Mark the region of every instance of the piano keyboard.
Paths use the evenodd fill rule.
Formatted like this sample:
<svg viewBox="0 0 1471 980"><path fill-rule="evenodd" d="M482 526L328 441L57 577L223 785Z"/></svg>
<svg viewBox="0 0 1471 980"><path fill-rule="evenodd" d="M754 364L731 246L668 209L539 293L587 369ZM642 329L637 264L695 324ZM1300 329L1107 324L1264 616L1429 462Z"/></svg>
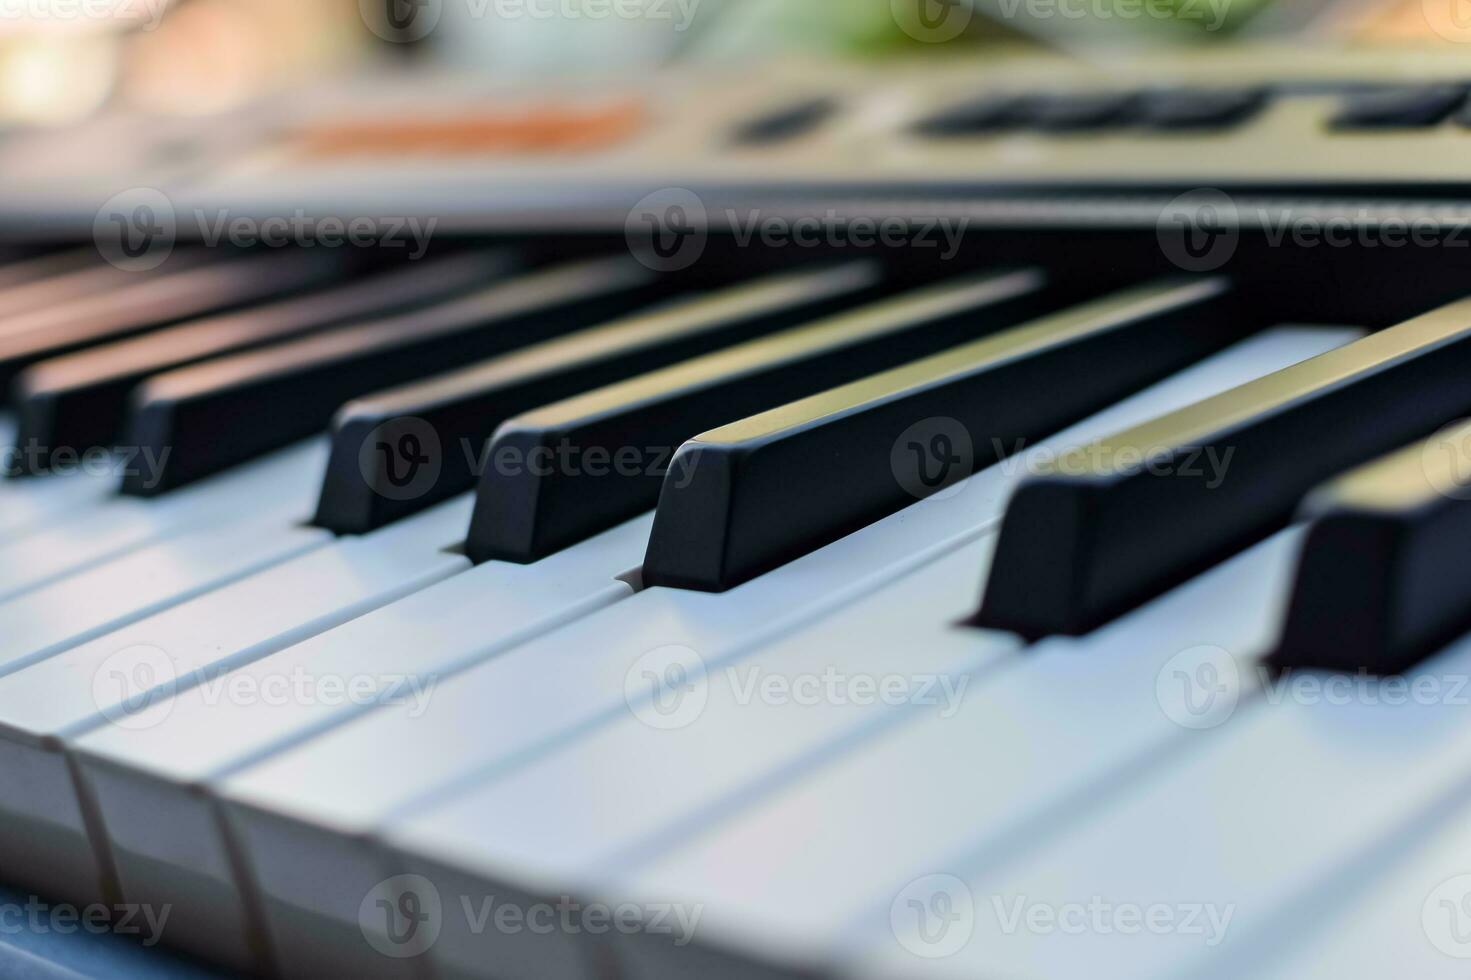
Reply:
<svg viewBox="0 0 1471 980"><path fill-rule="evenodd" d="M1468 585L1471 290L1455 261L1348 250L1321 259L1285 248L1191 273L1148 234L994 234L981 229L947 262L900 248L786 250L711 241L701 262L672 271L617 237L590 233L446 238L420 260L386 250L176 248L156 269L122 269L74 246L19 245L0 266L0 375L11 384L0 524L0 974L661 980L665 978L1296 977L1461 976L1471 951L1470 589ZM1409 91L1223 89L954 98L908 128L948 152L1151 130L1210 140L1336 105L1313 139L1465 138L1467 89L1433 77ZM776 153L844 127L845 101L808 92L740 127L740 143ZM6 914L27 908L95 910L103 937L6 928ZM1056 157L1038 175L1063 178L1074 164Z"/></svg>

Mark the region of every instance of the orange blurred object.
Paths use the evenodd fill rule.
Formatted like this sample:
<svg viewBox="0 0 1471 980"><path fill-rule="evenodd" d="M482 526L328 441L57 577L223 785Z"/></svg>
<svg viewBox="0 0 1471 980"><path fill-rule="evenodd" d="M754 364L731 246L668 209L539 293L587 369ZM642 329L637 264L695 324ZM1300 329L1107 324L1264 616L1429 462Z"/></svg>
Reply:
<svg viewBox="0 0 1471 980"><path fill-rule="evenodd" d="M364 154L499 154L580 152L604 149L628 139L646 124L649 115L641 102L625 101L593 106L546 105L524 106L505 111L479 111L433 120L405 117L396 119L318 124L297 133L298 151L311 156L334 156Z"/></svg>

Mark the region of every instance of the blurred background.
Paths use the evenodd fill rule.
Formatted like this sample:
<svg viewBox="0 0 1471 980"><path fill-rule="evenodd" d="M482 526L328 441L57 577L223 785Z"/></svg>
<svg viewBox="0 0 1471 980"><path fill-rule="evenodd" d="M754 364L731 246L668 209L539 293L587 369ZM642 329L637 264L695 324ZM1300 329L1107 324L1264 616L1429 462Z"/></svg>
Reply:
<svg viewBox="0 0 1471 980"><path fill-rule="evenodd" d="M1303 39L1367 44L1442 43L1471 38L1471 11L1463 0L903 0L0 0L0 128L63 126L110 109L187 117L237 108L261 97L291 91L325 78L345 78L403 70L509 77L532 82L538 77L638 71L679 60L755 61L780 55L822 58L985 57L987 51L1024 46L1056 48L1079 56L1163 46L1222 43L1234 38L1290 35Z"/></svg>

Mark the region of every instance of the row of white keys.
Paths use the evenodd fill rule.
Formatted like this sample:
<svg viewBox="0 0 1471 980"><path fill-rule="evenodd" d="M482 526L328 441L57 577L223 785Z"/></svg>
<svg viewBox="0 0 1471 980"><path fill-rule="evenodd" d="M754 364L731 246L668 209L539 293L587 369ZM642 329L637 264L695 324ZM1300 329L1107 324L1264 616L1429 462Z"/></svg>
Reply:
<svg viewBox="0 0 1471 980"><path fill-rule="evenodd" d="M328 962L382 970L382 959L363 942L358 923L358 902L383 876L383 860L373 836L395 815L416 812L426 796L472 786L494 770L627 715L627 678L681 667L680 657L697 654L708 668L782 636L985 534L997 522L1009 488L1024 468L1008 464L976 475L953 494L932 498L722 595L654 588L468 672L440 688L424 716L412 718L404 708L387 709L229 779L219 789L230 823L253 870L259 898L281 966L304 975ZM1056 450L1259 375L1351 339L1352 331L1284 331L1254 339L1109 410L1044 444ZM377 778L386 760L403 760L391 782ZM650 694L636 683L629 697ZM315 885L332 880L332 895Z"/></svg>
<svg viewBox="0 0 1471 980"><path fill-rule="evenodd" d="M212 786L242 767L346 722L377 704L405 701L424 711L448 675L634 593L616 574L638 565L647 537L651 517L643 516L533 564L490 561L315 637L136 714L124 726L106 725L76 739L70 747L106 835L125 900L137 903L176 903L168 933L171 943L247 968L252 966L248 925L230 854L207 794Z"/></svg>
<svg viewBox="0 0 1471 980"><path fill-rule="evenodd" d="M596 951L573 948L586 936L473 931L467 918L453 913L463 895L477 908L492 895L499 905L553 905L567 893L614 895L619 876L738 812L829 757L858 752L897 721L887 709L912 702L919 716L949 716L991 680L990 668L1026 670L1014 654L1021 642L1011 635L955 627L974 608L994 540L988 536L922 568L894 585L725 669L711 672L668 716L639 711L595 736L554 750L530 765L442 804L394 822L386 834L405 870L427 877L451 903L432 953L438 977L470 976L487 959L530 967L549 958L594 964Z"/></svg>
<svg viewBox="0 0 1471 980"><path fill-rule="evenodd" d="M332 542L330 533L297 524L303 499L287 497L279 503L243 510L248 516L148 544L0 602L0 677L233 581ZM279 457L303 468L319 468L328 446L320 440L286 451ZM271 499L272 491L249 479L255 494ZM274 459L259 463L269 472L277 466ZM225 493L225 484L211 490Z"/></svg>
<svg viewBox="0 0 1471 980"><path fill-rule="evenodd" d="M310 519L326 459L326 443L314 439L264 457L203 482L154 499L112 497L78 513L51 513L36 519L45 525L15 542L0 547L0 603L145 544L154 544L188 531L246 517L253 521L274 518L284 526ZM151 466L146 459L118 460L118 466ZM29 478L39 484L52 482L54 477Z"/></svg>
<svg viewBox="0 0 1471 980"><path fill-rule="evenodd" d="M0 863L8 880L81 902L107 901L114 892L106 851L95 854L89 835L89 814L79 800L64 752L69 740L109 723L127 725L130 715L158 699L198 684L219 673L284 648L467 568L468 560L447 550L462 539L473 501L464 496L368 536L337 541L71 648L0 679L0 783L26 788L0 800Z"/></svg>
<svg viewBox="0 0 1471 980"><path fill-rule="evenodd" d="M903 577L891 585L742 660L690 676L691 688L671 691L663 712L645 704L589 737L575 740L500 779L491 779L447 801L393 821L385 833L392 866L432 882L444 912L429 956L436 979L478 976L486 962L496 962L508 976L596 977L598 953L584 933L478 930L462 909L507 908L534 918L538 907L556 908L564 896L593 891L621 865L670 846L694 829L738 811L829 754L860 750L864 742L910 714L903 699L914 698L918 712L948 712L976 678L965 675L1009 662L1022 645L1016 637L954 628L975 607L994 540L989 534ZM838 694L825 697L821 685L836 683Z"/></svg>
<svg viewBox="0 0 1471 980"><path fill-rule="evenodd" d="M627 938L618 954L631 977L678 976L693 963L752 965L745 951L759 951L765 963L792 969L827 968L843 958L853 922L881 914L885 927L908 882L943 868L942 860L967 849L1002 856L1046 834L1055 823L1085 818L1107 790L1133 779L1167 748L1193 735L1179 724L1182 705L1158 697L1157 680L1178 652L1203 645L1258 653L1270 644L1281 614L1299 532L1292 528L1086 638L1049 640L1008 661L1005 668L973 677L957 710L947 717L926 714L772 794L747 811L713 822L642 863L611 869L593 894L599 899L703 908L694 946L673 946L681 937L654 933Z"/></svg>
<svg viewBox="0 0 1471 980"><path fill-rule="evenodd" d="M1097 977L1256 976L1255 956L1302 923L1311 923L1319 891L1331 898L1366 856L1398 850L1407 836L1423 833L1424 814L1453 800L1464 801L1471 772L1471 712L1464 693L1471 673L1471 642L1463 641L1398 678L1313 674L1276 681L1243 706L1230 723L1205 733L1191 753L1115 799L1096 799L1091 813L1064 836L1009 866L983 869L952 866L978 903L969 942L944 964L920 966L880 939L872 921L867 935L875 946L860 953L876 976L1057 976L1083 971ZM997 909L1013 909L1019 895L1027 906L1059 909L1098 904L1064 928L1009 928ZM1428 930L1446 910L1430 898L1448 898L1457 916L1462 894L1421 897Z"/></svg>

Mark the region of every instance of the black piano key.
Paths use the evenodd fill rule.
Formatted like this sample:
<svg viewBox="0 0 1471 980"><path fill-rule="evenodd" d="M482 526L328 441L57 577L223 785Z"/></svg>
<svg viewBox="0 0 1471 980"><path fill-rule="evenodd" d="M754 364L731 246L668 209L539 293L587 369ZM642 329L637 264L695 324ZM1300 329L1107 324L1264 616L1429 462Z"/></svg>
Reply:
<svg viewBox="0 0 1471 980"><path fill-rule="evenodd" d="M1175 585L1286 524L1303 493L1334 474L1420 436L1471 408L1471 391L1464 380L1471 369L1471 299L1454 303L1071 453L1020 485L1005 516L978 623L1030 636L1084 633Z"/></svg>
<svg viewBox="0 0 1471 980"><path fill-rule="evenodd" d="M1033 316L1067 298L1043 289L1044 276L1036 270L972 275L912 292L821 321L689 361L529 412L503 424L488 448L466 549L472 560L534 561L654 507L671 454L686 439L715 426L986 334Z"/></svg>
<svg viewBox="0 0 1471 980"><path fill-rule="evenodd" d="M0 320L0 384L9 385L22 368L44 359L169 325L184 319L275 298L332 281L361 258L340 250L289 251L211 261L180 272L165 272L174 266L166 265L150 273L130 273L127 282L88 296L47 305Z"/></svg>
<svg viewBox="0 0 1471 980"><path fill-rule="evenodd" d="M1217 302L1228 289L1225 279L1160 282L1125 291L703 433L681 448L671 470L689 478L664 482L643 569L643 583L719 593L810 552L940 490L999 459L1002 449L1043 437L1240 338L1248 326Z"/></svg>
<svg viewBox="0 0 1471 980"><path fill-rule="evenodd" d="M1186 88L1151 92L1142 97L1137 107L1138 121L1147 128L1168 131L1221 129L1240 124L1258 113L1266 105L1267 91L1261 88L1243 89L1190 89Z"/></svg>
<svg viewBox="0 0 1471 980"><path fill-rule="evenodd" d="M120 436L129 392L148 376L211 358L305 335L355 320L403 311L486 284L512 269L508 251L485 250L418 262L302 296L157 330L142 336L43 361L24 370L16 381L15 402L19 423L18 444L45 447L71 447L78 450L111 444Z"/></svg>
<svg viewBox="0 0 1471 980"><path fill-rule="evenodd" d="M327 428L336 409L352 398L561 335L597 319L624 313L659 297L655 275L630 257L576 262L528 274L451 301L387 319L325 332L316 336L206 362L149 378L138 390L128 424L127 444L166 454L156 485L128 477L122 484L123 493L147 497L163 493Z"/></svg>
<svg viewBox="0 0 1471 980"><path fill-rule="evenodd" d="M1403 672L1471 627L1471 576L1465 575L1465 556L1471 548L1471 484L1466 483L1464 447L1471 438L1471 425L1463 424L1344 474L1309 495L1299 516L1312 522L1305 542L1280 643L1268 661L1279 668L1312 668L1392 674Z"/></svg>
<svg viewBox="0 0 1471 980"><path fill-rule="evenodd" d="M1437 125L1466 101L1466 87L1453 85L1430 85L1368 92L1351 96L1329 123L1332 128L1344 130L1364 129L1421 128Z"/></svg>
<svg viewBox="0 0 1471 980"><path fill-rule="evenodd" d="M815 271L773 275L562 337L460 371L350 403L339 414L333 435L333 446L315 523L338 533L365 533L474 486L477 460L498 425L517 413L725 346L832 313L873 294L881 274L876 263L861 262ZM393 450L399 444L413 450L415 479L409 480L408 457Z"/></svg>
<svg viewBox="0 0 1471 980"><path fill-rule="evenodd" d="M158 278L229 260L226 255L200 247L176 249L161 267L147 273L118 268L105 262L91 249L95 261L74 263L59 256L31 260L23 263L24 268L14 270L15 280L0 291L0 331L11 321L38 310L72 306L82 299L127 286L138 286L149 277Z"/></svg>

